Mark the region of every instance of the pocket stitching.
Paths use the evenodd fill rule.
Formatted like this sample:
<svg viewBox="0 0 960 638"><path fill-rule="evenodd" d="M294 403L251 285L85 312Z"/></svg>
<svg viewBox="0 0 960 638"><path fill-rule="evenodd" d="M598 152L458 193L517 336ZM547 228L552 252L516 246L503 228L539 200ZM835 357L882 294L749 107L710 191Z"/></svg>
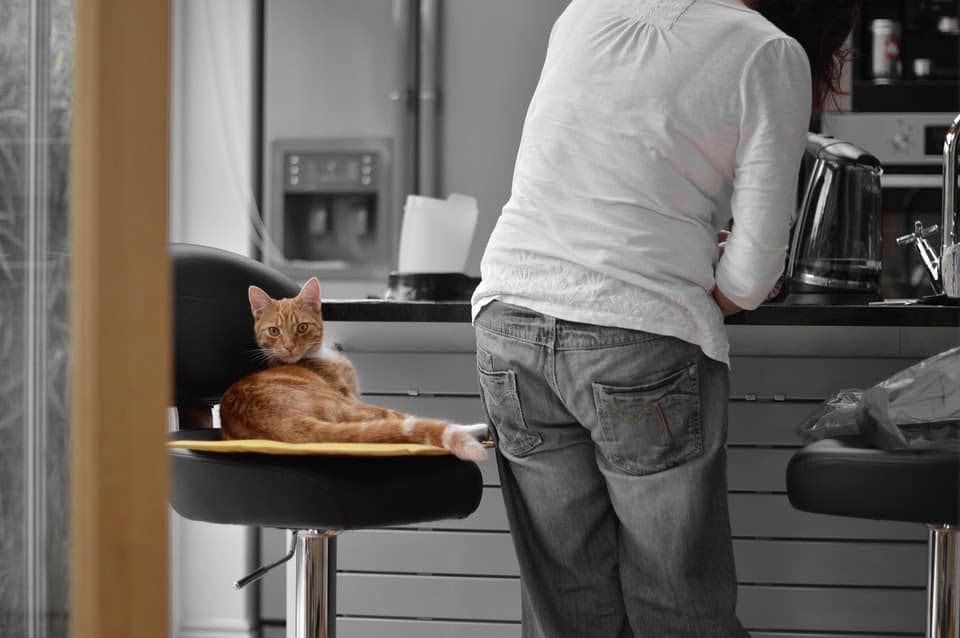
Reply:
<svg viewBox="0 0 960 638"><path fill-rule="evenodd" d="M657 473L677 466L704 453L703 443L699 388L699 375L695 374L698 364L693 363L654 382L631 386L614 386L598 383L592 383L593 389L595 408L600 426L600 434L609 449L607 453L609 460L624 471L637 475L645 475ZM616 452L621 447L616 445L613 430L609 423L609 418L604 416L609 410L601 410L606 398L621 394L650 393L658 388L679 384L685 374L693 377L693 391L665 392L657 400L670 396L689 396L695 403L695 409L688 422L687 431L692 440L686 452L671 458L667 461L651 465L643 461L627 458ZM662 426L665 416L658 410L657 418Z"/></svg>
<svg viewBox="0 0 960 638"><path fill-rule="evenodd" d="M517 437L503 436L510 444L509 453L518 456L523 456L542 444L542 437L539 433L531 432L527 425L520 406L519 395L516 385L516 375L512 370L500 371L486 371L478 368L478 373L482 378L486 378L496 384L503 385L503 395L499 401L488 392L484 392L485 398L491 400L493 404L499 406L504 404L510 399L514 400L513 407L518 424L515 430ZM525 441L521 442L515 439L522 437Z"/></svg>

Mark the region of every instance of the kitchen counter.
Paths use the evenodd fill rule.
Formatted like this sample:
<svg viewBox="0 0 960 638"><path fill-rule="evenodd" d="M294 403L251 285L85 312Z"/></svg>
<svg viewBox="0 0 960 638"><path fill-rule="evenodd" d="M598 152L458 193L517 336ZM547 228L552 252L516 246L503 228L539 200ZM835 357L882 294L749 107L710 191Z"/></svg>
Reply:
<svg viewBox="0 0 960 638"><path fill-rule="evenodd" d="M920 525L817 515L793 509L786 494L786 465L803 442L795 428L838 389L866 388L922 360L960 344L960 308L928 306L806 306L769 304L728 319L730 353L727 487L738 579L738 617L754 636L790 635L794 636L915 635L923 634L926 532ZM507 522L495 457L480 464L485 483L479 509L465 519L431 522L402 529L346 531L338 540L338 633L403 637L466 635L487 638L517 638L521 635L519 573ZM324 301L327 344L343 352L354 365L366 402L412 414L464 423L482 422L485 418L477 380L475 335L467 302L413 302L331 299ZM264 581L264 618L281 620L285 611L281 572L271 572ZM288 547L281 531L265 529L268 560L279 559Z"/></svg>
<svg viewBox="0 0 960 638"><path fill-rule="evenodd" d="M798 325L901 326L960 327L960 307L919 305L791 305L770 303L748 312L739 313L726 319L727 325ZM384 322L424 322L461 323L470 321L470 304L466 302L409 302L377 300L331 300L323 301L324 320L332 322L349 321Z"/></svg>

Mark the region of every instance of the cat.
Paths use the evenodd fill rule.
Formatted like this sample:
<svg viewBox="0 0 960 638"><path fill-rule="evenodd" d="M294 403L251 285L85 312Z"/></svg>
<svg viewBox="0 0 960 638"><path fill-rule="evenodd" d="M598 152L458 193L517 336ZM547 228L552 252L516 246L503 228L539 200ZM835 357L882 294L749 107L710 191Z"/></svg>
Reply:
<svg viewBox="0 0 960 638"><path fill-rule="evenodd" d="M397 410L367 404L361 401L354 367L343 354L323 346L323 324L319 281L314 277L306 282L295 298L274 299L257 286L249 286L248 293L257 345L268 359L268 367L236 381L223 394L220 405L222 439L266 439L292 443L313 442L368 442L417 443L443 447L461 459L478 462L488 456L481 442L487 435L487 424L459 425L440 420L416 417Z"/></svg>

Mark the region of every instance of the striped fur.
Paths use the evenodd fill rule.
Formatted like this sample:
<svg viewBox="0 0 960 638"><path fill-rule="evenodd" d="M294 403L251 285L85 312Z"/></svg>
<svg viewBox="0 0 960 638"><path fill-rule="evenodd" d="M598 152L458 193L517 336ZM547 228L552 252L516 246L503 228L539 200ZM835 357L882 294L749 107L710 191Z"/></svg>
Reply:
<svg viewBox="0 0 960 638"><path fill-rule="evenodd" d="M354 368L342 354L324 348L319 282L312 277L295 298L275 300L254 285L250 287L249 294L257 343L269 367L241 379L228 388L221 399L220 414L223 439L265 439L296 443L305 442L370 442L417 443L443 447L463 460L478 461L486 458L486 451L478 439L486 437L486 425L480 424L463 426L440 420L416 417L399 411L367 404L360 400Z"/></svg>

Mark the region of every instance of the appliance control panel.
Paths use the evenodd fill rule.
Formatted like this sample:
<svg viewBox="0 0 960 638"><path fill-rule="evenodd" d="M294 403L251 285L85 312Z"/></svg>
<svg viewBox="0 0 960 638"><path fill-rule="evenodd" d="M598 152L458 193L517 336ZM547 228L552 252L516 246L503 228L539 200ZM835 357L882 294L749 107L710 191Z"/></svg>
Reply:
<svg viewBox="0 0 960 638"><path fill-rule="evenodd" d="M289 152L284 155L284 183L286 192L305 192L317 190L363 192L376 190L379 177L379 158L377 154L368 152L351 153L347 152Z"/></svg>
<svg viewBox="0 0 960 638"><path fill-rule="evenodd" d="M956 114L950 113L825 113L822 118L822 133L851 143L873 154L885 165L938 165L942 163L942 150L947 129Z"/></svg>

